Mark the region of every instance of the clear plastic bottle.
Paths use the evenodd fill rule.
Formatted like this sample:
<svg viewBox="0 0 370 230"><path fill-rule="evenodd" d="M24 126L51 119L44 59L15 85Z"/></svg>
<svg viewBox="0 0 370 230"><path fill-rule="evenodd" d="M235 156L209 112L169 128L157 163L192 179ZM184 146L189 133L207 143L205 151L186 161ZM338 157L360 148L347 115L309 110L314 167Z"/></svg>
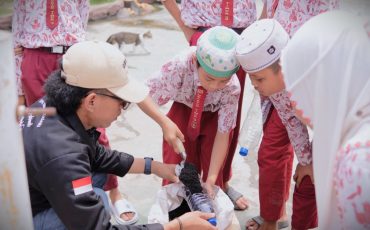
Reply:
<svg viewBox="0 0 370 230"><path fill-rule="evenodd" d="M245 119L242 126L241 130L240 130L238 142L241 147L239 152L241 156L246 156L250 153L257 153L259 146L262 134L262 121L261 102L259 93L253 89L253 98Z"/></svg>
<svg viewBox="0 0 370 230"><path fill-rule="evenodd" d="M214 210L211 200L206 193L194 193L192 194L187 188L186 190L186 198L189 208L193 211L199 211L207 213L215 213ZM208 219L208 222L215 226L217 225L217 221L216 217L214 217Z"/></svg>

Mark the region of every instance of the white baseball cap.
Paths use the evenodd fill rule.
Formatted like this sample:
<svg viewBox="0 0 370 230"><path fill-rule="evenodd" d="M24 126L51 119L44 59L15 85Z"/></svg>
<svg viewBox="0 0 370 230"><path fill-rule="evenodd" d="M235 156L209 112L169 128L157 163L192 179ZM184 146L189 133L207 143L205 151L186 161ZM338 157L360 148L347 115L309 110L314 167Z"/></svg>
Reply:
<svg viewBox="0 0 370 230"><path fill-rule="evenodd" d="M62 57L62 77L64 77L67 84L89 89L107 89L115 95L128 102L139 103L145 99L149 92L148 88L128 75L127 61L124 55L115 47L105 42L99 41L85 41L72 45Z"/></svg>
<svg viewBox="0 0 370 230"><path fill-rule="evenodd" d="M235 46L239 39L239 35L231 29L223 26L216 26L209 29L202 34L199 39L197 43L197 48L196 53L197 59L202 68L209 74L214 75L212 76L223 78L228 77L235 73L239 68L239 64L236 59L235 54Z"/></svg>
<svg viewBox="0 0 370 230"><path fill-rule="evenodd" d="M288 34L277 20L273 19L263 19L255 22L248 27L242 32L241 37L239 41L236 46L236 57L243 69L247 72L251 73L256 72L268 67L280 58L281 53L282 49L286 46L289 40L289 36Z"/></svg>

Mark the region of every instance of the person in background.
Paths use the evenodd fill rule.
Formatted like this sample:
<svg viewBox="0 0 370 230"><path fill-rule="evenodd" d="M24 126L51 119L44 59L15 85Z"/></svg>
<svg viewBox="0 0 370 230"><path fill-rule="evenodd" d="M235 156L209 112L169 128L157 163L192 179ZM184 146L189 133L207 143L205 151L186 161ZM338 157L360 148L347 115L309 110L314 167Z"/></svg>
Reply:
<svg viewBox="0 0 370 230"><path fill-rule="evenodd" d="M369 76L370 44L367 32L364 28L364 22L355 16L341 11L333 11L312 18L297 31L288 45L283 51L281 59L282 70L287 90L289 90L291 103L295 108L298 117L312 128L314 132L313 143L313 167L318 209L319 229L370 229L370 197L370 135L370 83ZM328 90L332 85L336 85L334 90ZM304 55L304 59L300 58Z"/></svg>

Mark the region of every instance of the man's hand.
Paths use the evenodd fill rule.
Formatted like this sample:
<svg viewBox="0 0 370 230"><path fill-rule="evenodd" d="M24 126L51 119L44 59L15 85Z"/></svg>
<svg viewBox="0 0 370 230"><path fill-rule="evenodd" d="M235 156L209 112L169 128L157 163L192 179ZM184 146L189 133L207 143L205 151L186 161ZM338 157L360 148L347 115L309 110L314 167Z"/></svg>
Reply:
<svg viewBox="0 0 370 230"><path fill-rule="evenodd" d="M152 163L152 173L153 173L159 177L163 178L164 179L170 180L170 181L175 183L179 181L179 180L175 173L175 169L176 165L174 164L165 164L160 162L154 161Z"/></svg>
<svg viewBox="0 0 370 230"><path fill-rule="evenodd" d="M296 168L295 173L293 177L293 178L296 183L296 185L298 188L302 180L306 175L310 176L312 182L314 185L313 169L311 164L304 166L300 164L298 164Z"/></svg>
<svg viewBox="0 0 370 230"><path fill-rule="evenodd" d="M216 230L217 228L209 223L207 220L208 219L216 216L215 215L214 213L205 213L197 211L193 211L195 212L189 212L179 217L178 216L178 220L176 219L164 225L164 230L170 230L174 229L179 230L177 229L190 230L196 230L200 229L209 230ZM180 228L180 222L181 223L181 227L183 228Z"/></svg>

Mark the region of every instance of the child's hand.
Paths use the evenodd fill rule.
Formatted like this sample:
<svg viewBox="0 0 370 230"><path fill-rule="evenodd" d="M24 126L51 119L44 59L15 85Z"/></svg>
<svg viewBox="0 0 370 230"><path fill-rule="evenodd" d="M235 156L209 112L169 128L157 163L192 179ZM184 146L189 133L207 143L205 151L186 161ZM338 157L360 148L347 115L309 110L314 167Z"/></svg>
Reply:
<svg viewBox="0 0 370 230"><path fill-rule="evenodd" d="M14 54L15 56L20 55L24 54L23 53L23 47L19 46L20 47L15 47L14 50Z"/></svg>
<svg viewBox="0 0 370 230"><path fill-rule="evenodd" d="M184 136L178 127L173 121L168 118L164 124L163 122L162 129L164 138L167 143L172 146L175 152L179 153L179 149L177 145L177 140L180 139L183 143L184 141Z"/></svg>
<svg viewBox="0 0 370 230"><path fill-rule="evenodd" d="M213 200L215 198L215 194L214 189L215 184L211 182L208 179L203 185L203 186L206 190L209 197Z"/></svg>
<svg viewBox="0 0 370 230"><path fill-rule="evenodd" d="M293 178L296 183L296 185L298 188L302 180L306 175L310 176L312 182L314 185L313 169L311 164L304 166L300 164L298 164L296 168L295 174L294 174Z"/></svg>

